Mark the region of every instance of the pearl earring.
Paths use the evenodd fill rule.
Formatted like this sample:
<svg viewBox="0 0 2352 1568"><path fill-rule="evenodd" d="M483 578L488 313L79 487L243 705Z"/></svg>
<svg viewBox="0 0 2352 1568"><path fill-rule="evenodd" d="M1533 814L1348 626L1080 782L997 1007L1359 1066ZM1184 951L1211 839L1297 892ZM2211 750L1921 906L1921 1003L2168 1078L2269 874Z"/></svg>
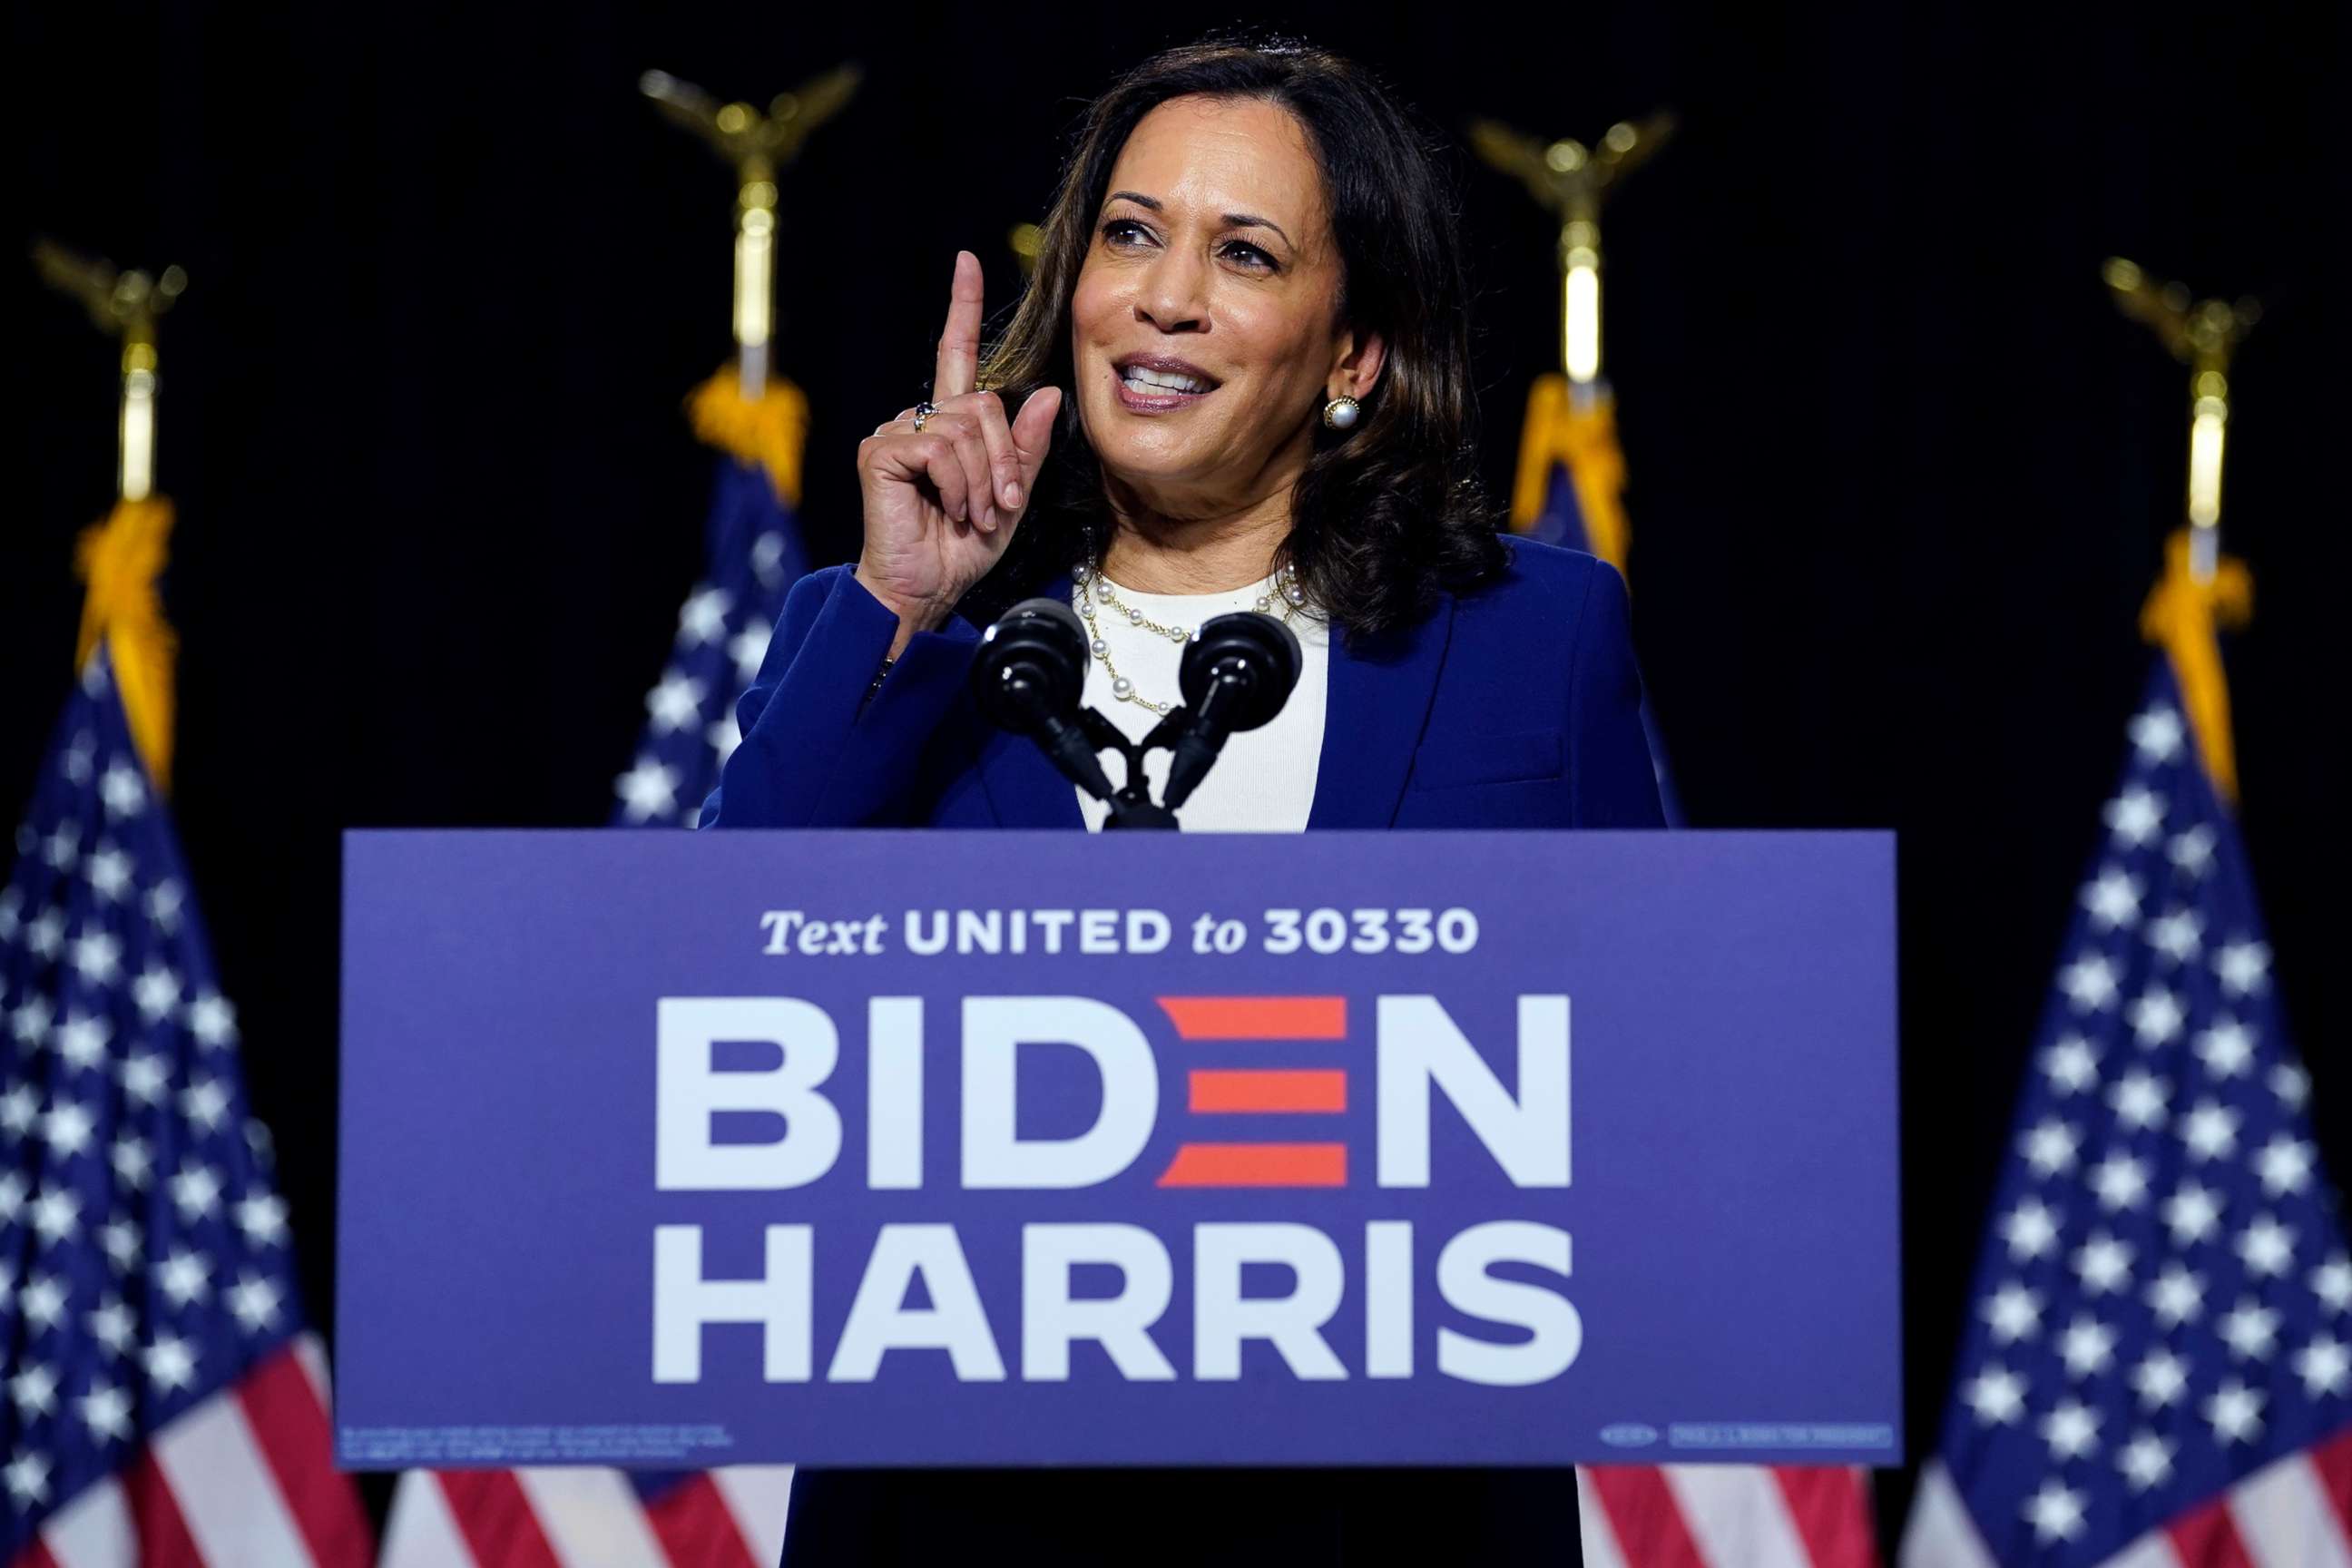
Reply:
<svg viewBox="0 0 2352 1568"><path fill-rule="evenodd" d="M1324 408L1322 417L1327 427L1341 431L1349 430L1357 423L1360 411L1360 405L1355 397L1342 395L1328 401Z"/></svg>

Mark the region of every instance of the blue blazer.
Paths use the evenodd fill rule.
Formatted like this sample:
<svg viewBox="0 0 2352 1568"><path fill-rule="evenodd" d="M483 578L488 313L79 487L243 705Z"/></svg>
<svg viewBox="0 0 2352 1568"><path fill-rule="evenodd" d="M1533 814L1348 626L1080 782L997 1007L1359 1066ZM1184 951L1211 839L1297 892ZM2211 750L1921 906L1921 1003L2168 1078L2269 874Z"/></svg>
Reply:
<svg viewBox="0 0 2352 1568"><path fill-rule="evenodd" d="M1629 633L1626 589L1616 570L1589 554L1515 538L1503 578L1468 595L1446 595L1413 626L1375 638L1333 638L1325 729L1308 829L1660 827L1664 817L1640 718L1641 685ZM1076 791L1030 741L990 727L970 701L965 679L981 631L962 616L912 638L869 704L865 698L897 632L897 617L839 565L809 574L793 587L758 675L737 706L741 738L700 815L701 826L1081 828ZM1042 591L1066 600L1071 583L1064 576Z"/></svg>

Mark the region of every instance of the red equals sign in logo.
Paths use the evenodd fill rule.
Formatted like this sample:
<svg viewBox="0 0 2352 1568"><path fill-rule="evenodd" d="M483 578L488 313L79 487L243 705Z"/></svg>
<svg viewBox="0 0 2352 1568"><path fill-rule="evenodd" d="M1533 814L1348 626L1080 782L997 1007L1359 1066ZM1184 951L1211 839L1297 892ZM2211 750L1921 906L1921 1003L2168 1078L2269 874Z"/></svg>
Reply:
<svg viewBox="0 0 2352 1568"><path fill-rule="evenodd" d="M1161 1187L1339 1187L1347 1183L1347 1147L1342 1142L1186 1142L1157 1181ZM1344 996L1171 996L1157 999L1181 1039L1190 1042L1339 1041L1347 1037ZM1187 1107L1195 1114L1265 1114L1341 1113L1347 1109L1347 1075L1344 1069L1267 1068L1189 1069Z"/></svg>

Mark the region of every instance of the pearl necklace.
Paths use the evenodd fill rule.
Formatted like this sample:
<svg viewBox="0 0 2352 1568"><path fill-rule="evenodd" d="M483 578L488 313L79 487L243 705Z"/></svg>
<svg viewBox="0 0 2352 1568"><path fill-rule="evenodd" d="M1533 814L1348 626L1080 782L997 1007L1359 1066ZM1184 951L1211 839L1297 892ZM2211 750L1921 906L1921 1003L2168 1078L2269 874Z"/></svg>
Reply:
<svg viewBox="0 0 2352 1568"><path fill-rule="evenodd" d="M1121 604L1112 583L1096 568L1083 563L1073 568L1074 597L1088 630L1090 652L1111 678L1113 698L1165 716L1176 704L1147 699L1137 692L1132 680L1118 672L1097 619L1097 602L1112 614L1123 616L1129 624L1180 644L1198 638L1199 627L1160 624L1145 616L1140 609ZM1295 610L1305 604L1306 593L1297 581L1296 567L1286 562L1275 575L1266 580L1251 608L1260 614L1276 614L1286 623L1291 620Z"/></svg>

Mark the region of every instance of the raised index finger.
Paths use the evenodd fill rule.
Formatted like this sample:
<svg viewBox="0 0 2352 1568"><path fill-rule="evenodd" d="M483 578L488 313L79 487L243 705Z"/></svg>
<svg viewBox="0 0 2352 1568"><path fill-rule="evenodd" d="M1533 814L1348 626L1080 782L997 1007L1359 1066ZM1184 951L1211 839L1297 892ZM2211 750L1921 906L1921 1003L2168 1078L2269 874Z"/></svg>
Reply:
<svg viewBox="0 0 2352 1568"><path fill-rule="evenodd" d="M940 403L974 390L982 317L983 275L979 259L971 252L960 250L957 255L946 327L939 343L931 399Z"/></svg>

